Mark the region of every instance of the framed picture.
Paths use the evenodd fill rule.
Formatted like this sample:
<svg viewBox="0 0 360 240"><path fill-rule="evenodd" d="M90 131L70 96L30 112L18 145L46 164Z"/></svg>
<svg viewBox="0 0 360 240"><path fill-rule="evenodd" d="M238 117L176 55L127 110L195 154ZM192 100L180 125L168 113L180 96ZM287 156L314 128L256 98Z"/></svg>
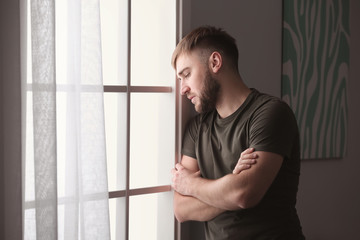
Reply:
<svg viewBox="0 0 360 240"><path fill-rule="evenodd" d="M347 95L349 68L349 43L350 39L349 20L349 0L326 0L322 1L308 0L283 0L283 42L282 65L282 98L294 111L299 127L301 143L301 159L313 159L340 158L346 155L348 121L348 102Z"/></svg>

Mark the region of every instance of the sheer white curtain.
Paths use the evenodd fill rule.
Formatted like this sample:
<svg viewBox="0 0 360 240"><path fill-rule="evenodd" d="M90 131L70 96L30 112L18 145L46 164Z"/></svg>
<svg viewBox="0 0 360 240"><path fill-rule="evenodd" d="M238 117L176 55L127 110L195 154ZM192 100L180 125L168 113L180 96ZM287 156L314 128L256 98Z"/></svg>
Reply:
<svg viewBox="0 0 360 240"><path fill-rule="evenodd" d="M26 77L23 82L23 97L26 101L26 111L24 111L24 124L26 128L23 178L24 182L24 239L67 239L99 239L103 240L110 239L105 141L102 74L99 0L23 0L28 9L27 28L28 44L24 56L26 60Z"/></svg>

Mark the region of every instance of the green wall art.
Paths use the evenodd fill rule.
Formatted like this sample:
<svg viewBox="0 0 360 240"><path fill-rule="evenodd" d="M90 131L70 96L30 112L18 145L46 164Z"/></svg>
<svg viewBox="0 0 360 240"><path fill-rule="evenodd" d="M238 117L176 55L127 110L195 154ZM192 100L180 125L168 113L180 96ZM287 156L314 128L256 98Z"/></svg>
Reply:
<svg viewBox="0 0 360 240"><path fill-rule="evenodd" d="M301 146L301 159L309 159L341 158L346 155L348 120L348 102L347 95L349 68L349 46L350 42L349 19L349 0L283 0L283 38L282 73L282 98L293 110L297 119L300 132Z"/></svg>

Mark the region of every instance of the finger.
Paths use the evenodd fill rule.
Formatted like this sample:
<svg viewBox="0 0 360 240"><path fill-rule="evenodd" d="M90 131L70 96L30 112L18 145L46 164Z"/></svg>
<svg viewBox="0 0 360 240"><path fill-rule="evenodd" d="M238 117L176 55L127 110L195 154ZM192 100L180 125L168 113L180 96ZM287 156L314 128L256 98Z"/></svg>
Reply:
<svg viewBox="0 0 360 240"><path fill-rule="evenodd" d="M177 170L181 170L185 168L179 163L178 162L175 166L175 167Z"/></svg>
<svg viewBox="0 0 360 240"><path fill-rule="evenodd" d="M254 150L254 148L249 148L245 150L241 153L241 156L247 154L252 153Z"/></svg>
<svg viewBox="0 0 360 240"><path fill-rule="evenodd" d="M243 164L239 165L236 165L233 171L233 174L237 174L244 170L251 168L251 164Z"/></svg>
<svg viewBox="0 0 360 240"><path fill-rule="evenodd" d="M177 171L174 167L171 171L171 175L174 176L176 173Z"/></svg>
<svg viewBox="0 0 360 240"><path fill-rule="evenodd" d="M237 174L238 173L249 168L254 164L256 163L256 160L255 159L251 159L249 160L239 160L233 171L233 172Z"/></svg>
<svg viewBox="0 0 360 240"><path fill-rule="evenodd" d="M256 163L256 159L240 159L237 164L237 165L246 164L255 164Z"/></svg>
<svg viewBox="0 0 360 240"><path fill-rule="evenodd" d="M258 158L258 157L257 153L249 153L251 154L246 154L242 155L240 159L244 159L242 160L247 159L254 159Z"/></svg>

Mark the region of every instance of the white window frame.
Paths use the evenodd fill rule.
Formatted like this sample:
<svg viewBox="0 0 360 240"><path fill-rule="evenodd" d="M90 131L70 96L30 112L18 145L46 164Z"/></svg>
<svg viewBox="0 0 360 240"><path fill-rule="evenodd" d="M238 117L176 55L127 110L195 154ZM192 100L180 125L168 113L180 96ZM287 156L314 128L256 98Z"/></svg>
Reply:
<svg viewBox="0 0 360 240"><path fill-rule="evenodd" d="M175 148L174 165L181 160L181 147L182 131L183 127L181 115L181 100L179 92L179 84L175 76L175 70L174 73L175 89L168 86L132 86L131 83L131 0L128 0L128 24L127 28L128 32L127 34L128 38L127 57L127 81L126 85L108 85L104 84L104 93L126 93L127 102L126 111L127 120L126 125L126 189L124 190L109 191L109 199L125 198L126 205L125 218L125 239L129 239L129 213L130 197L132 196L156 193L168 192L172 191L171 185L165 185L141 188L134 189L130 188L130 127L131 123L130 119L131 103L131 93L170 93L175 91L175 134ZM181 25L181 17L183 1L181 0L176 0L176 44L182 36ZM174 240L181 240L181 225L175 218L174 223Z"/></svg>

